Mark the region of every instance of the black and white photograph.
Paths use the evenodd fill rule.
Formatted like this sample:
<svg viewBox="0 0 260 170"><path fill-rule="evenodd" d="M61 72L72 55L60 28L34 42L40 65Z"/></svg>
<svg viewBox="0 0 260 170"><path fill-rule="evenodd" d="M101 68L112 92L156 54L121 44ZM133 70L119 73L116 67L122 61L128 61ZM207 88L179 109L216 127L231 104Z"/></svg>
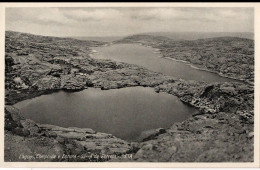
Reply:
<svg viewBox="0 0 260 170"><path fill-rule="evenodd" d="M106 162L135 163L139 162L182 163L255 163L255 152L255 132L255 104L255 7L212 7L160 6L138 5L132 6L88 6L86 2L84 6L55 6L5 7L4 48L4 147L4 162Z"/></svg>

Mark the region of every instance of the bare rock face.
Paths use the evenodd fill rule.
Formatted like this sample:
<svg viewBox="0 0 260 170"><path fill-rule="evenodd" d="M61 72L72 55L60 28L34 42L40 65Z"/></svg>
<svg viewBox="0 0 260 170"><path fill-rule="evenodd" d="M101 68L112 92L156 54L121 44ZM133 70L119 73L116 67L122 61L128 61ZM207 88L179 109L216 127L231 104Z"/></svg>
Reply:
<svg viewBox="0 0 260 170"><path fill-rule="evenodd" d="M33 87L37 88L39 90L48 90L59 89L60 87L60 79L56 77L51 76L47 76L45 77L44 77L40 79L33 84Z"/></svg>
<svg viewBox="0 0 260 170"><path fill-rule="evenodd" d="M20 115L20 114L19 110L16 108L12 106L5 106L5 130L12 131L14 131L14 129L21 128L22 128L21 122L20 121L25 119Z"/></svg>
<svg viewBox="0 0 260 170"><path fill-rule="evenodd" d="M57 139L62 142L66 141L65 142L69 147L68 149L74 153L77 148L76 152L81 153L87 152L101 154L117 154L115 155L127 153L131 148L130 144L127 142L118 138L114 137L113 135L104 133L96 132L94 130L87 128L79 128L75 127L65 128L52 125L39 125L40 128L44 129L49 133L55 133L56 135L56 139Z"/></svg>
<svg viewBox="0 0 260 170"><path fill-rule="evenodd" d="M138 139L140 141L144 141L151 140L157 136L161 134L166 133L166 130L162 128L157 128L159 129L150 129L152 130L143 131L140 135Z"/></svg>
<svg viewBox="0 0 260 170"><path fill-rule="evenodd" d="M22 136L38 136L40 130L37 124L33 121L29 119L25 119L22 115L21 117L20 111L16 108L12 106L7 106L9 105L5 106L5 130L7 130L17 135Z"/></svg>
<svg viewBox="0 0 260 170"><path fill-rule="evenodd" d="M61 87L60 87L61 89L70 90L78 90L83 89L86 84L85 79L86 79L85 76L79 76L67 75L63 75L61 78Z"/></svg>
<svg viewBox="0 0 260 170"><path fill-rule="evenodd" d="M93 129L89 128L83 128L73 127L69 127L69 129L72 129L76 132L82 133L95 134L96 133Z"/></svg>
<svg viewBox="0 0 260 170"><path fill-rule="evenodd" d="M29 138L25 138L17 135L13 135L9 133L5 133L5 161L10 162L8 161L17 162L37 162L41 161L42 162L61 161L63 159L56 157L56 155L60 155L61 156L65 153L63 148L55 139L51 138L35 137Z"/></svg>
<svg viewBox="0 0 260 170"><path fill-rule="evenodd" d="M189 119L181 123L177 123L167 130L167 132L159 135L154 139L139 143L139 150L133 156L133 161L172 162L213 162L246 161L253 162L253 148L251 144L253 143L252 136L253 132L249 132L254 128L243 127L245 128L237 127L240 121L238 116L230 115L225 117L225 122L222 121L224 113L222 113L217 120L212 114L208 115L199 115ZM246 131L242 132L244 128L250 131ZM246 151L247 155L243 150Z"/></svg>
<svg viewBox="0 0 260 170"><path fill-rule="evenodd" d="M94 138L87 138L87 139L83 141L75 140L74 143L77 148L84 148L82 149L86 152L95 153L106 155L113 155L113 154L117 155L124 154L128 153L131 149L131 147L128 142L116 138L111 136L109 137L95 138L95 136L92 137Z"/></svg>
<svg viewBox="0 0 260 170"><path fill-rule="evenodd" d="M26 120L20 120L20 122L23 128L29 131L30 133L30 135L35 136L37 136L40 130L37 124L33 121L29 119L24 119Z"/></svg>
<svg viewBox="0 0 260 170"><path fill-rule="evenodd" d="M38 126L42 129L44 129L50 131L55 131L70 132L85 133L93 134L96 133L95 131L89 128L84 128L72 127L66 128L53 125L45 124L38 124Z"/></svg>

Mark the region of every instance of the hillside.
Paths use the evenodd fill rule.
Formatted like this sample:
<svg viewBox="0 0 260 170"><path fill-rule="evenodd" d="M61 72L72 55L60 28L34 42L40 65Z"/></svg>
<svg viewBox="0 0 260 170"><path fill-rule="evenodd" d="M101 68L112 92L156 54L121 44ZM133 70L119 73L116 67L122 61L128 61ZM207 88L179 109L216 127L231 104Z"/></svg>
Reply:
<svg viewBox="0 0 260 170"><path fill-rule="evenodd" d="M254 80L254 41L249 39L234 37L224 37L201 39L189 41L188 40L182 41L176 41L167 37L160 36L142 35L133 35L114 42L117 43L137 43L159 49L160 53L164 57L185 61L194 64L196 67L218 73L220 75L244 81L248 83L253 84Z"/></svg>
<svg viewBox="0 0 260 170"><path fill-rule="evenodd" d="M119 63L108 60L98 60L90 57L91 47L104 45L104 43L93 41L82 41L69 38L48 37L14 32L6 32L5 57L5 121L4 129L5 135L4 158L6 162L37 161L59 162L64 161L86 162L107 161L124 161L147 162L151 161L172 162L253 162L254 156L254 89L247 84L237 82L213 83L186 81L154 72L138 66L125 63ZM112 135L85 128L70 127L66 128L53 125L41 124L32 120L24 118L14 104L20 101L60 90L65 90L71 92L82 90L91 87L105 90L121 88L132 86L140 86L153 88L157 92L164 92L178 97L183 103L196 108L199 112L185 121L174 124L166 129L151 129L142 133L138 142L132 142L126 141ZM151 40L149 36L142 36L147 38L143 43L167 49L172 49L167 46L168 38L156 37ZM193 44L195 42L185 41L181 45ZM128 38L128 42L134 42L134 38ZM111 155L116 157L103 157L106 155ZM128 154L132 157L121 157ZM47 156L38 158L40 154ZM199 40L203 44L205 40Z"/></svg>
<svg viewBox="0 0 260 170"><path fill-rule="evenodd" d="M118 40L123 38L123 36L105 36L101 37L87 36L72 36L74 37L69 37L71 38L80 40L93 41L108 42L110 42Z"/></svg>
<svg viewBox="0 0 260 170"><path fill-rule="evenodd" d="M150 33L142 33L144 34L154 36L164 36L170 38L174 40L192 40L203 39L221 37L227 36L232 37L236 37L250 39L254 40L254 33L248 32L152 32Z"/></svg>

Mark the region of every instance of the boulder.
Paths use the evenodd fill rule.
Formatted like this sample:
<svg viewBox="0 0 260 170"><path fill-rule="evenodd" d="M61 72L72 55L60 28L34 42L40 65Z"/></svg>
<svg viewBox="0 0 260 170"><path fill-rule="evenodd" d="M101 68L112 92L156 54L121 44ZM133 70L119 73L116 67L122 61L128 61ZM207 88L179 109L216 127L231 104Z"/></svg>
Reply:
<svg viewBox="0 0 260 170"><path fill-rule="evenodd" d="M36 135L37 137L39 130L39 128L35 122L29 119L24 119L26 120L21 120L20 122L22 126L22 127L30 132L30 135Z"/></svg>
<svg viewBox="0 0 260 170"><path fill-rule="evenodd" d="M76 76L69 74L71 75L65 75L61 76L61 88L67 90L78 90L83 89L86 84L84 77L86 76Z"/></svg>
<svg viewBox="0 0 260 170"><path fill-rule="evenodd" d="M66 128L53 125L45 124L38 124L39 127L46 130L53 131L71 132L85 133L90 134L94 134L97 133L93 130L89 128L84 128L72 127Z"/></svg>
<svg viewBox="0 0 260 170"><path fill-rule="evenodd" d="M254 136L254 132L250 132L248 135L248 138L253 138Z"/></svg>
<svg viewBox="0 0 260 170"><path fill-rule="evenodd" d="M17 129L16 127L13 131L13 133L17 135L26 137L30 135L30 131L29 130L17 127Z"/></svg>
<svg viewBox="0 0 260 170"><path fill-rule="evenodd" d="M69 129L73 129L74 132L85 133L92 134L96 133L93 129L89 128L84 128L72 127L67 128Z"/></svg>
<svg viewBox="0 0 260 170"><path fill-rule="evenodd" d="M70 132L68 132L56 131L57 136L67 139L72 139L81 140L85 140L86 138L86 134L84 133Z"/></svg>
<svg viewBox="0 0 260 170"><path fill-rule="evenodd" d="M157 136L161 134L166 133L166 130L162 128L157 128L159 129L153 129L145 131L142 132L138 138L138 141L144 141L151 140Z"/></svg>
<svg viewBox="0 0 260 170"><path fill-rule="evenodd" d="M20 113L20 111L16 108L14 106L6 105L5 107L5 111L8 115L9 113L13 121L17 122L21 122L19 121L24 119L24 118Z"/></svg>
<svg viewBox="0 0 260 170"><path fill-rule="evenodd" d="M57 133L56 133L53 131L47 131L49 132L44 132L44 134L48 137L52 138L56 138L57 137Z"/></svg>
<svg viewBox="0 0 260 170"><path fill-rule="evenodd" d="M237 92L234 87L221 85L220 87L220 91L225 94L227 94L233 96L237 94Z"/></svg>

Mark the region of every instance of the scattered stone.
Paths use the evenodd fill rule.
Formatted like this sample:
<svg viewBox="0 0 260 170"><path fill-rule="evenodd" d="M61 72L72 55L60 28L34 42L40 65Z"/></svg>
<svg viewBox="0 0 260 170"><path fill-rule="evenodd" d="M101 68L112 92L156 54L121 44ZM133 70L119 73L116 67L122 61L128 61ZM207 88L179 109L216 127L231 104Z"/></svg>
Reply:
<svg viewBox="0 0 260 170"><path fill-rule="evenodd" d="M12 104L33 97L59 90L75 91L84 89L90 86L106 90L134 86L152 87L157 92L164 92L177 96L185 103L197 108L201 111L201 115L194 116L182 122L177 123L166 130L161 128L141 133L140 142L132 143L117 138L110 134L96 132L92 129L71 127L67 128L51 125L40 125L24 118L20 114L18 109L9 105L5 105L5 161L79 161L71 158L60 159L19 160L18 155L25 154L30 155L35 153L61 155L65 153L81 154L87 152L101 154L120 155L128 153L133 154L133 159L122 159L127 161L194 162L253 162L254 158L254 135L253 131L254 119L254 89L251 85L235 82L221 83L213 83L209 84L204 82L186 81L150 71L144 68L129 64L113 62L108 60L97 60L89 57L91 46L103 45L105 43L39 36L7 31L6 36L6 45L5 100L6 104ZM140 44L158 48L163 57L169 57L189 61L209 70L229 76L246 79L248 83L254 82L253 65L253 41L244 39L226 37L218 39L198 40L197 43L187 41L179 43L163 37L153 37L140 35L141 39L146 39ZM236 50L235 57L230 54L229 61L225 59L223 51L219 52L216 47L224 45L225 49L230 47L236 45L229 50ZM202 52L203 56L199 56L195 53L187 53L187 50L193 51L198 49ZM84 159L80 161L97 161L98 159ZM199 43L203 45L203 49L196 48ZM183 51L183 45L189 48ZM210 50L214 52L214 56L210 54ZM239 47L239 43L243 45L243 48ZM238 56L240 52L243 56ZM249 64L239 64L247 62ZM135 39L130 38L131 42Z"/></svg>
<svg viewBox="0 0 260 170"><path fill-rule="evenodd" d="M248 135L248 138L253 138L254 136L254 132L250 132Z"/></svg>

